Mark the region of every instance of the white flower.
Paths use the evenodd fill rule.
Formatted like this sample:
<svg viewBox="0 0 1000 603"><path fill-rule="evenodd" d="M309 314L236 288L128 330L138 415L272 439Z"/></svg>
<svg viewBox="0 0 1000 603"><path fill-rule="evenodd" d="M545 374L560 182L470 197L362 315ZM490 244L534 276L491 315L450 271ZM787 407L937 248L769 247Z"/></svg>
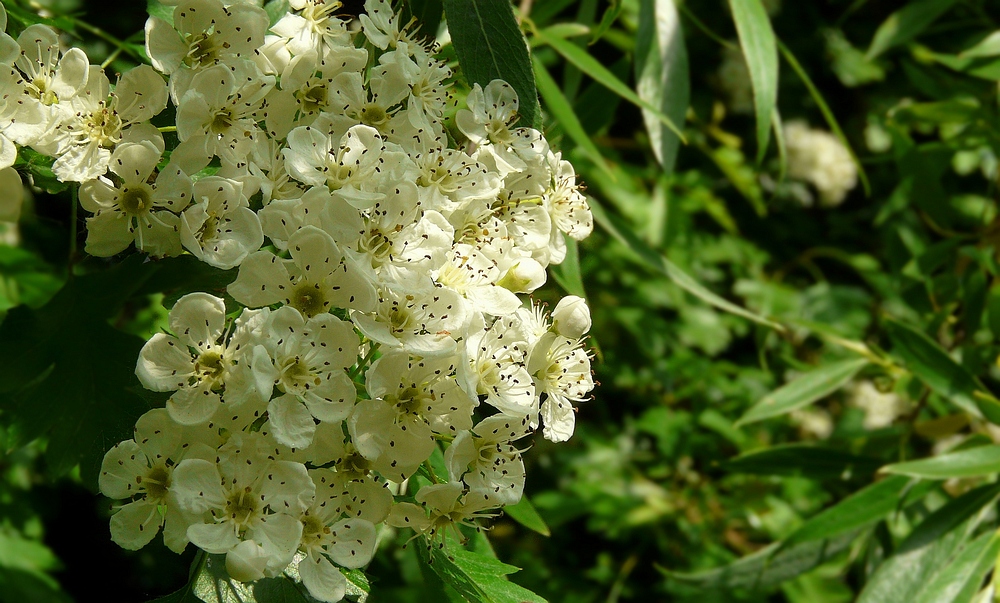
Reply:
<svg viewBox="0 0 1000 603"><path fill-rule="evenodd" d="M281 302L292 306L306 316L311 317L337 307L370 310L375 304L375 292L373 287L347 259L329 234L313 226L306 226L297 231L289 240L288 247L291 259L281 259L268 251L257 251L242 262L237 278L228 288L228 292L239 302L250 307L261 307Z"/></svg>
<svg viewBox="0 0 1000 603"><path fill-rule="evenodd" d="M273 363L254 364L253 371L266 373L261 377L270 380L284 395L272 400L268 409L273 434L280 444L302 449L311 443L316 429L314 421L339 422L346 418L353 407L357 393L351 380L345 371L357 360L358 338L351 326L327 312L306 319L292 306L284 306L271 313L265 328L264 345Z"/></svg>
<svg viewBox="0 0 1000 603"><path fill-rule="evenodd" d="M459 526L477 527L475 519L495 516L484 511L496 507L500 504L491 496L492 492L487 490L476 490L466 491L464 483L452 481L448 483L423 486L414 497L420 505L403 502L394 506L387 521L389 525L399 528L409 528L432 539L440 536L443 541L446 537L445 531L452 529L456 537L463 543L466 539L460 531Z"/></svg>
<svg viewBox="0 0 1000 603"><path fill-rule="evenodd" d="M532 416L537 412L538 403L531 377L524 365L527 343L518 338L518 332L510 327L510 321L498 320L488 329L472 334L466 342L467 363L464 367L464 388L472 395L486 396L485 401L502 412L513 417Z"/></svg>
<svg viewBox="0 0 1000 603"><path fill-rule="evenodd" d="M80 200L82 207L96 215L87 219L88 235L86 249L92 256L107 257L121 252L134 242L136 247L154 256L168 256L180 254L182 250L179 232L179 217L174 213L183 210L192 200L192 185L189 178L176 167L170 166L158 174L153 184L147 183L161 157L159 152L151 143L123 143L116 148L110 159L110 170L120 181L118 187L104 177L86 182L80 188Z"/></svg>
<svg viewBox="0 0 1000 603"><path fill-rule="evenodd" d="M130 129L146 122L166 108L167 90L161 76L148 66L141 65L125 72L112 93L108 78L99 67L92 66L85 88L66 102L70 117L62 121L55 131L60 147L53 171L61 181L85 182L103 175L107 171L112 149L127 136Z"/></svg>
<svg viewBox="0 0 1000 603"><path fill-rule="evenodd" d="M572 435L575 424L575 410L572 404L583 402L595 386L591 372L590 357L584 349L581 341L567 338L553 333L547 333L533 347L527 370L534 377L539 394L545 393L546 399L541 406L544 438L556 442L567 441Z"/></svg>
<svg viewBox="0 0 1000 603"><path fill-rule="evenodd" d="M857 169L853 162L849 151L835 136L828 132L812 129L804 122L796 120L784 124L783 131L786 142L788 157L788 174L790 178L803 180L814 185L819 193L821 206L834 207L842 203L846 196L857 184Z"/></svg>
<svg viewBox="0 0 1000 603"><path fill-rule="evenodd" d="M287 168L291 176L308 185L315 186L327 186L334 195L359 209L366 209L385 196L373 190L374 179L382 168L382 156L385 146L377 130L368 126L359 125L350 128L340 137L334 132L318 127L307 126L293 130L288 134L288 148L284 151Z"/></svg>
<svg viewBox="0 0 1000 603"><path fill-rule="evenodd" d="M386 289L380 293L375 311L370 314L358 312L352 314L352 320L357 328L372 340L391 347L399 347L416 355L427 356L438 356L450 354L455 348L456 342L466 331L470 318L462 299L452 290L430 288L426 290L404 293Z"/></svg>
<svg viewBox="0 0 1000 603"><path fill-rule="evenodd" d="M520 452L512 442L531 434L529 418L525 417L518 419L504 415L494 415L478 423L471 431L466 430L459 433L445 453L445 459L452 481L462 480L471 490L493 491L493 497L497 504L508 505L516 504L522 496L525 479L525 471Z"/></svg>
<svg viewBox="0 0 1000 603"><path fill-rule="evenodd" d="M303 527L298 518L309 507L316 489L304 465L292 461L272 460L265 455L267 444L264 436L257 434L235 434L219 452L218 462L196 459L185 459L174 469L172 489L181 508L205 518L188 528L187 535L191 542L208 553L233 555L233 559L227 559L227 570L235 580L248 581L279 574L292 559L299 546Z"/></svg>
<svg viewBox="0 0 1000 603"><path fill-rule="evenodd" d="M263 242L263 235L258 217L248 206L248 200L243 196L241 183L213 175L195 182L193 189L193 203L181 216L180 229L181 241L188 250L203 261L218 268L227 269L237 266L251 253L259 249Z"/></svg>
<svg viewBox="0 0 1000 603"><path fill-rule="evenodd" d="M237 164L252 153L257 137L262 136L256 115L267 93L274 84L274 77L262 75L251 62L242 62L239 69L233 70L224 64L210 67L193 76L190 86L178 103L176 123L180 143L171 157L185 172L194 174L207 166L213 156L218 156L224 163Z"/></svg>
<svg viewBox="0 0 1000 603"><path fill-rule="evenodd" d="M312 52L322 55L326 50L352 43L348 33L347 24L340 16L333 14L343 6L341 0L290 0L288 5L298 13L286 13L271 29L274 33L286 39L287 48L293 54L301 54Z"/></svg>
<svg viewBox="0 0 1000 603"><path fill-rule="evenodd" d="M225 344L225 305L223 300L205 293L196 292L186 295L177 301L168 316L170 328L174 336L158 332L143 346L136 368L136 373L144 387L153 391L175 391L166 404L172 419L186 425L203 423L213 416L221 402L220 391L223 387L233 361L232 354Z"/></svg>

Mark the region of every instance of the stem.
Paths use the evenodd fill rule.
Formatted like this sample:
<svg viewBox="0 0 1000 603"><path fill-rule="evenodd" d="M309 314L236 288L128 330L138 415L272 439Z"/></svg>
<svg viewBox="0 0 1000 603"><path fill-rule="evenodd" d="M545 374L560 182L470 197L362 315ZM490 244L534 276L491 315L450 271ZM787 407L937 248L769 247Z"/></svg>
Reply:
<svg viewBox="0 0 1000 603"><path fill-rule="evenodd" d="M176 132L177 130L176 124L172 126L168 126L158 127L158 131L162 133L171 132Z"/></svg>
<svg viewBox="0 0 1000 603"><path fill-rule="evenodd" d="M429 459L423 462L423 464L427 470L433 482L436 484L442 483L438 478L435 473Z"/></svg>
<svg viewBox="0 0 1000 603"><path fill-rule="evenodd" d="M369 351L361 361L357 364L356 370L351 370L350 375L352 381L356 376L360 375L371 361L374 355L377 351L379 347L379 343L371 342Z"/></svg>
<svg viewBox="0 0 1000 603"><path fill-rule="evenodd" d="M677 7L683 16L687 17L693 24L707 36L723 46L728 48L737 49L737 45L730 41L725 39L713 31L699 19L682 3L678 3Z"/></svg>
<svg viewBox="0 0 1000 603"><path fill-rule="evenodd" d="M73 267L77 251L77 230L78 218L79 196L79 184L75 183L70 186L71 196L70 227L69 253L68 256L68 278L73 278Z"/></svg>
<svg viewBox="0 0 1000 603"><path fill-rule="evenodd" d="M121 40L99 28L88 23L71 16L66 17L72 20L75 25L105 41L116 46L121 51L123 51L131 55L142 63L147 63L147 60L141 54Z"/></svg>

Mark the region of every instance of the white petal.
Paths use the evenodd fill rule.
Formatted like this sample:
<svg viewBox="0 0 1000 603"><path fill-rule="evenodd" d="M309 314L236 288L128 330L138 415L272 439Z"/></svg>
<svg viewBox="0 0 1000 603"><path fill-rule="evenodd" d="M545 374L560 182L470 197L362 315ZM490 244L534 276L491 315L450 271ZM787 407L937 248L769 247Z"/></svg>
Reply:
<svg viewBox="0 0 1000 603"><path fill-rule="evenodd" d="M206 524L200 523L191 525L186 532L190 542L209 553L216 554L226 554L241 543L236 533L236 525L229 522Z"/></svg>
<svg viewBox="0 0 1000 603"><path fill-rule="evenodd" d="M264 578L270 559L263 547L251 540L244 540L227 552L226 563L226 570L230 577L241 582L251 582Z"/></svg>
<svg viewBox="0 0 1000 603"><path fill-rule="evenodd" d="M217 411L222 402L219 393L211 390L211 384L200 384L196 387L185 387L174 393L166 402L166 407L174 421L183 425L200 425L209 421Z"/></svg>
<svg viewBox="0 0 1000 603"><path fill-rule="evenodd" d="M203 513L211 509L220 509L225 507L226 501L226 496L222 486L222 478L215 463L201 459L192 459L183 460L174 470L172 475L171 492L176 499L181 508L194 513Z"/></svg>
<svg viewBox="0 0 1000 603"><path fill-rule="evenodd" d="M312 441L316 430L316 425L311 411L292 394L286 394L270 401L268 405L268 415L273 434L280 444L293 448L307 448Z"/></svg>
<svg viewBox="0 0 1000 603"><path fill-rule="evenodd" d="M136 369L136 374L145 388L154 391L162 392L176 390L186 385L189 376L193 374L194 364L191 355L182 343L175 337L161 333L155 333L146 343L141 350Z"/></svg>
<svg viewBox="0 0 1000 603"><path fill-rule="evenodd" d="M221 336L225 326L226 314L225 303L223 299L201 292L196 292L185 295L178 300L170 311L169 316L169 322L170 330L182 341L196 348L203 349L217 341Z"/></svg>
<svg viewBox="0 0 1000 603"><path fill-rule="evenodd" d="M330 563L324 556L311 554L300 562L298 567L300 576L310 595L317 600L327 603L335 603L341 600L346 592L346 579L343 574Z"/></svg>
<svg viewBox="0 0 1000 603"><path fill-rule="evenodd" d="M376 531L374 525L367 521L359 519L347 519L336 524L331 528L335 544L327 549L332 560L344 567L352 569L360 568L370 562L374 552L376 541Z"/></svg>
<svg viewBox="0 0 1000 603"><path fill-rule="evenodd" d="M111 540L126 550L137 550L149 543L158 532L162 522L156 505L147 502L143 499L128 504L120 508L110 519Z"/></svg>
<svg viewBox="0 0 1000 603"><path fill-rule="evenodd" d="M145 473L147 466L147 459L134 440L126 440L113 447L105 454L99 478L99 488L104 495L112 499L122 499L129 498L138 492L138 478Z"/></svg>

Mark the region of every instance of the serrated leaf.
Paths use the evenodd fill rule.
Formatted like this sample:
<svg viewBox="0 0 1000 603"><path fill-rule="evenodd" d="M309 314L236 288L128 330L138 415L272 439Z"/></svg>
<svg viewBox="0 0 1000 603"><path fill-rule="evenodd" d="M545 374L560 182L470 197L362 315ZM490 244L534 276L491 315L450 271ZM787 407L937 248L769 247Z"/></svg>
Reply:
<svg viewBox="0 0 1000 603"><path fill-rule="evenodd" d="M677 10L673 0L642 0L640 5L639 26L636 36L636 52L635 71L637 83L636 88L639 97L657 108L676 124L684 124L690 97L690 83L687 51ZM666 173L672 172L681 141L679 137L660 122L657 114L643 109L643 118L654 154Z"/></svg>
<svg viewBox="0 0 1000 603"><path fill-rule="evenodd" d="M506 576L520 569L501 562L492 557L468 551L451 542L447 550L432 546L430 566L443 582L453 588L472 603L546 603L546 600L534 593L508 580Z"/></svg>
<svg viewBox="0 0 1000 603"><path fill-rule="evenodd" d="M903 476L892 476L861 489L827 509L810 518L782 542L782 549L799 543L826 539L852 530L865 527L900 509L906 501L918 500L935 486L930 483L920 483L913 487L913 480Z"/></svg>
<svg viewBox="0 0 1000 603"><path fill-rule="evenodd" d="M995 423L1000 423L1000 403L988 393L986 389L973 374L950 357L939 345L924 334L910 327L894 321L887 321L886 330L893 345L892 352L901 358L906 368L925 384L938 394L974 416L983 416Z"/></svg>
<svg viewBox="0 0 1000 603"><path fill-rule="evenodd" d="M911 532L890 557L883 562L871 577L856 603L912 603L931 575L941 568L968 539L1000 492L1000 485L986 485L975 489L949 502L929 515Z"/></svg>
<svg viewBox="0 0 1000 603"><path fill-rule="evenodd" d="M724 463L722 467L731 472L766 475L797 476L818 479L846 479L858 475L868 475L873 473L882 465L882 461L876 458L855 455L838 449L808 444L785 444L753 451L738 456Z"/></svg>
<svg viewBox="0 0 1000 603"><path fill-rule="evenodd" d="M831 394L839 389L852 379L857 373L870 362L866 359L854 358L828 364L800 376L764 397L745 413L735 424L739 426L784 414L810 404Z"/></svg>
<svg viewBox="0 0 1000 603"><path fill-rule="evenodd" d="M495 79L503 79L515 89L519 100L520 125L540 128L540 112L527 44L514 17L511 3L507 0L443 0L443 6L453 44L462 70L470 85L477 83L484 87Z"/></svg>
<svg viewBox="0 0 1000 603"><path fill-rule="evenodd" d="M535 37L539 43L548 45L568 61L590 77L622 98L641 108L650 112L684 142L684 135L675 123L657 107L642 99L617 77L584 49L564 39L549 34L542 30L535 31Z"/></svg>
<svg viewBox="0 0 1000 603"><path fill-rule="evenodd" d="M893 464L886 466L882 470L887 473L911 476L926 479L944 479L990 475L1000 472L1000 445L986 445L923 459Z"/></svg>
<svg viewBox="0 0 1000 603"><path fill-rule="evenodd" d="M609 174L612 173L605 159L583 127L572 106L558 85L541 62L535 57L531 57L538 89L551 115L573 141L580 147L590 160Z"/></svg>
<svg viewBox="0 0 1000 603"><path fill-rule="evenodd" d="M667 276L678 286L705 302L725 311L780 331L784 331L784 326L739 306L710 291L673 263L638 238L628 227L621 225L619 219L607 213L601 204L592 198L587 197L595 221L617 240L628 248L648 267Z"/></svg>
<svg viewBox="0 0 1000 603"><path fill-rule="evenodd" d="M880 25L875 34L866 55L867 60L872 60L889 49L904 44L917 36L954 4L956 0L914 0L899 10L893 13Z"/></svg>
<svg viewBox="0 0 1000 603"><path fill-rule="evenodd" d="M545 536L551 536L551 531L530 501L527 496L522 496L521 500L515 505L504 507L503 510L507 516L513 519L518 523L536 532Z"/></svg>
<svg viewBox="0 0 1000 603"><path fill-rule="evenodd" d="M133 370L144 340L114 329L107 321L115 317L128 299L167 289L191 291L206 279L216 284L232 276L209 266L205 269L179 257L151 263L138 253L109 269L73 278L44 306L35 310L22 306L11 309L0 327L0 407L7 416L21 444L47 433L49 441L46 451L49 469L57 476L80 464L84 483L95 490L98 471L106 450L131 435L135 420L150 406L134 393L139 384Z"/></svg>
<svg viewBox="0 0 1000 603"><path fill-rule="evenodd" d="M769 140L773 111L777 105L778 93L778 54L775 36L768 15L760 0L730 0L730 5L744 57L749 71L753 91L757 130L758 151L757 162L763 161Z"/></svg>

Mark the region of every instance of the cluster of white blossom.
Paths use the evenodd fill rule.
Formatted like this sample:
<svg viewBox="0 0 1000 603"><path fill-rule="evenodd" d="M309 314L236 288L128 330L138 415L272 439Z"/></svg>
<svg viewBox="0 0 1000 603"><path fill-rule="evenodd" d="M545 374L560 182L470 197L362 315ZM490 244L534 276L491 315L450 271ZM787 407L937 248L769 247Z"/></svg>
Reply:
<svg viewBox="0 0 1000 603"><path fill-rule="evenodd" d="M242 582L280 574L292 564L313 598L337 602L345 592L344 568L361 568L373 557L378 523L408 528L443 543L444 533L520 499L524 484L523 439L538 428L550 441L566 441L574 431L574 407L595 387L583 339L591 324L585 300L566 296L549 316L539 304L520 299L546 282L546 267L564 260L567 238L582 239L592 231L592 217L570 166L536 129L516 126L519 102L511 86L500 80L470 90L466 105L446 121L454 75L392 10L388 0L368 0L359 19L343 17L337 0L289 0L291 10L271 26L266 11L246 1L186 0L175 4L172 22L151 16L146 25L146 49L152 65L136 67L112 83L79 49L63 50L53 29L30 26L15 40L0 37L0 168L10 166L20 145L54 158L53 170L61 181L79 183L79 203L88 211L86 252L106 258L133 246L155 258L189 253L214 267L239 270L226 299L198 291L182 297L169 312L169 332L155 334L142 350L135 372L146 389L170 393L166 405L140 418L133 437L107 452L100 477L101 491L122 503L110 520L113 541L138 550L162 530L166 545L179 553L190 542L211 554L225 554L228 573ZM175 125L151 125L172 104ZM431 456L442 450L446 476L432 470ZM179 144L168 150L161 132L175 130ZM421 487L410 478L422 468L425 481Z"/></svg>
<svg viewBox="0 0 1000 603"><path fill-rule="evenodd" d="M795 120L783 123L783 132L787 149L788 167L788 176L793 179L801 180L812 184L819 194L820 205L827 207L835 207L842 203L849 191L857 185L858 179L857 169L847 148L831 133L821 130L810 128L804 121Z"/></svg>

